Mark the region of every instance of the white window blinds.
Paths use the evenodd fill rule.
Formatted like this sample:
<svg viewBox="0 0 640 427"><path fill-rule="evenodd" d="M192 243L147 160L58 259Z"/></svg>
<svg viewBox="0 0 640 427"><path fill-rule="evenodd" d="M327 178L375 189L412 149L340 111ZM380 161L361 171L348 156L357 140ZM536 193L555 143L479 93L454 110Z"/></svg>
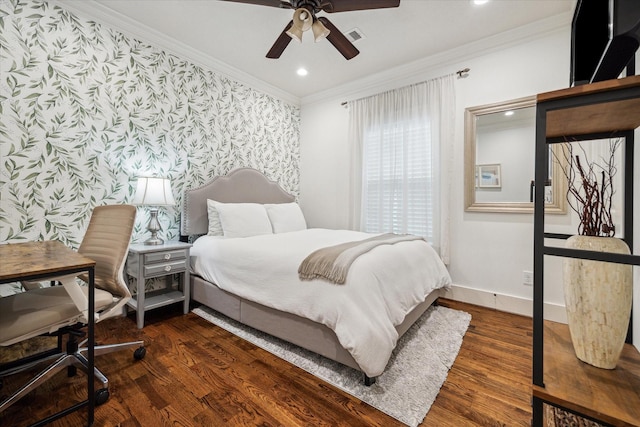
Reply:
<svg viewBox="0 0 640 427"><path fill-rule="evenodd" d="M433 242L433 212L434 204L431 183L432 170L431 166L430 133L428 120L407 120L379 126L365 130L363 153L363 201L362 230L369 232L383 232L406 233L423 236Z"/></svg>

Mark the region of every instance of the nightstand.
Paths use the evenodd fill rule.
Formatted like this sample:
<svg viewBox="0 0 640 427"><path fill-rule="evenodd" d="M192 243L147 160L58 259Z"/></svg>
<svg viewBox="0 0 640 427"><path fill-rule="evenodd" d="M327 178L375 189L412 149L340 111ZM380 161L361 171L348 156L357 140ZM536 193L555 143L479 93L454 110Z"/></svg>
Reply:
<svg viewBox="0 0 640 427"><path fill-rule="evenodd" d="M137 293L127 302L127 306L136 310L138 328L142 329L144 325L144 311L183 301L185 314L189 313L190 292L189 269L189 260L191 244L180 242L167 242L161 245L130 244L126 267L127 274L136 279ZM145 281L150 278L166 277L166 288L145 293ZM179 275L179 286L177 290L173 286L173 278L175 273Z"/></svg>

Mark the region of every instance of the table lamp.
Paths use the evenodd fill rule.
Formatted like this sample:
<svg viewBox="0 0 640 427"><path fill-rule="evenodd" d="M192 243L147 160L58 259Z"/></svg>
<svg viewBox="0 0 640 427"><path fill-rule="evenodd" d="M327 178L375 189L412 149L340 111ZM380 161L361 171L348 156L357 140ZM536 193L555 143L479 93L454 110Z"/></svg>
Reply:
<svg viewBox="0 0 640 427"><path fill-rule="evenodd" d="M158 220L158 206L168 206L175 205L175 201L172 192L169 178L145 177L139 177L137 183L137 187L133 202L135 205L146 205L151 206L150 213L151 217L149 222L147 228L151 233L151 237L143 243L146 245L160 245L165 242L156 234L161 230L161 226Z"/></svg>

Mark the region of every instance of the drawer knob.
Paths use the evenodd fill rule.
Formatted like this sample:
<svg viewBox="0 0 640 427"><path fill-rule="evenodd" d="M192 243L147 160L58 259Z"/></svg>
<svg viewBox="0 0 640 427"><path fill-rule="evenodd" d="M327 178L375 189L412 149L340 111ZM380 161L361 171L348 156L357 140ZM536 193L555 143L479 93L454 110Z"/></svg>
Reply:
<svg viewBox="0 0 640 427"><path fill-rule="evenodd" d="M166 266L165 265L164 270L167 272L171 271L172 266L171 268L171 266Z"/></svg>
<svg viewBox="0 0 640 427"><path fill-rule="evenodd" d="M167 260L171 259L171 254L168 253L164 255L164 259Z"/></svg>

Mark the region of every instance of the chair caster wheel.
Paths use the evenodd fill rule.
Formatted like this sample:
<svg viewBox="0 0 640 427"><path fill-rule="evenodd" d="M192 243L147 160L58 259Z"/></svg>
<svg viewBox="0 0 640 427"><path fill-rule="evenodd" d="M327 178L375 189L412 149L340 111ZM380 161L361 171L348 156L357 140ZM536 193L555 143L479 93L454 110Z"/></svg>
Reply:
<svg viewBox="0 0 640 427"><path fill-rule="evenodd" d="M135 360L141 360L145 357L146 353L146 348L141 346L142 347L140 347L134 351L134 356Z"/></svg>
<svg viewBox="0 0 640 427"><path fill-rule="evenodd" d="M95 391L95 405L98 406L104 404L109 399L110 395L109 391L107 388L103 388Z"/></svg>

